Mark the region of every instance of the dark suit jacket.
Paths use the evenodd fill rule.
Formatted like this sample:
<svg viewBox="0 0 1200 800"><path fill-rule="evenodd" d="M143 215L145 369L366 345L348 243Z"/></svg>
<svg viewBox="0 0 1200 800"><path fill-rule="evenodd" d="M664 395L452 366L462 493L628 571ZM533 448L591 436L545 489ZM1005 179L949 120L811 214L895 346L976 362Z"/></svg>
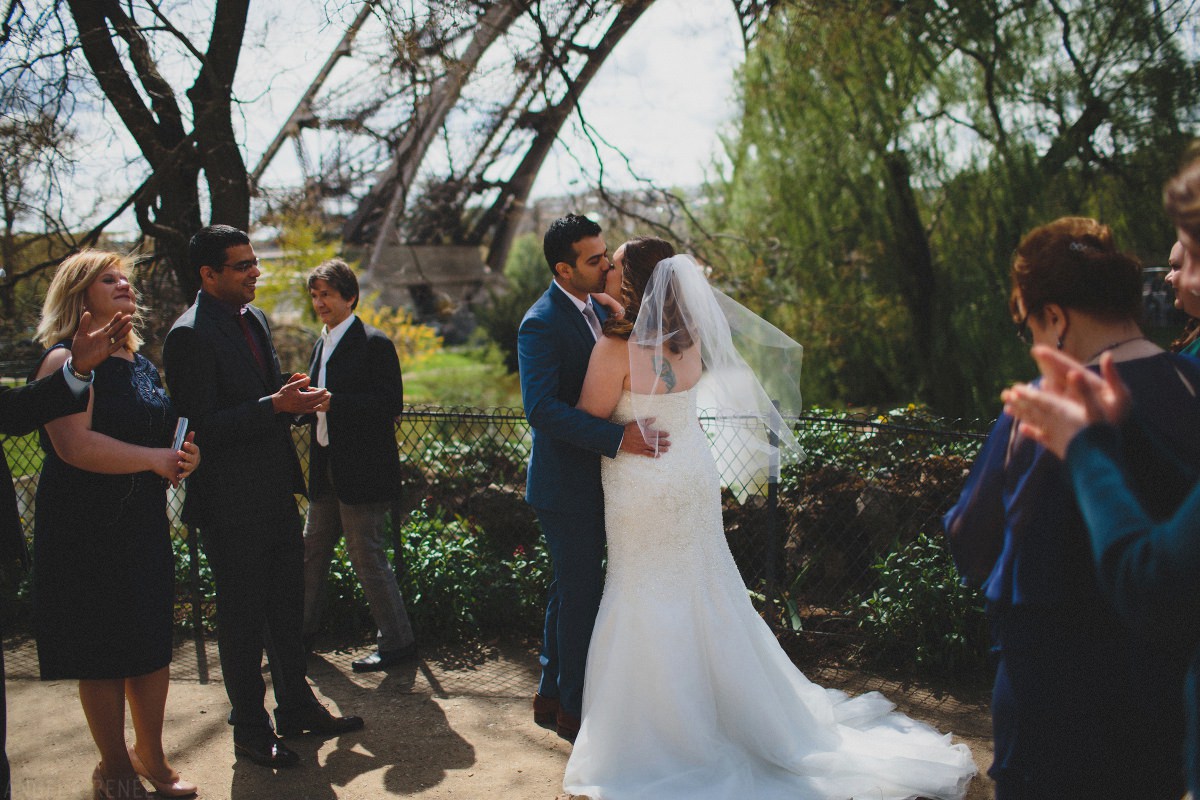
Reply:
<svg viewBox="0 0 1200 800"><path fill-rule="evenodd" d="M365 324L356 316L330 356L323 374L317 375L323 346L320 339L314 347L308 375L317 377L316 384L331 391L330 409L327 415L329 446L325 448L316 447L316 415L310 415L313 451L310 473L310 492L315 493L325 480L327 466L331 469L335 491L340 501L351 505L395 500L400 494L400 468L394 420L403 410L403 387L399 361L394 344L384 333Z"/></svg>
<svg viewBox="0 0 1200 800"><path fill-rule="evenodd" d="M586 320L561 289L552 285L524 316L518 332L518 355L524 411L534 433L527 478L526 500L536 508L584 512L603 508L603 497L600 478L600 454L615 458L623 436L623 427L576 409L594 341ZM597 306L597 314L602 322L606 316L602 307Z"/></svg>
<svg viewBox="0 0 1200 800"><path fill-rule="evenodd" d="M269 376L260 369L236 319L225 304L201 291L193 305L174 323L163 345L163 359L166 379L177 414L189 418L189 429L196 432L195 441L204 456L199 467L188 479L183 518L199 526L272 516L295 511L295 494L304 492L303 476L290 434L291 415L273 412L270 396L282 386L283 379L265 315L252 306L248 310L265 335L260 339L270 366Z"/></svg>
<svg viewBox="0 0 1200 800"><path fill-rule="evenodd" d="M11 436L22 436L56 418L86 410L89 394L86 390L78 399L69 387L60 369L43 378L15 388L0 387L0 433ZM12 476L6 459L0 457L0 560L6 563L17 559L27 564L28 554L18 513Z"/></svg>

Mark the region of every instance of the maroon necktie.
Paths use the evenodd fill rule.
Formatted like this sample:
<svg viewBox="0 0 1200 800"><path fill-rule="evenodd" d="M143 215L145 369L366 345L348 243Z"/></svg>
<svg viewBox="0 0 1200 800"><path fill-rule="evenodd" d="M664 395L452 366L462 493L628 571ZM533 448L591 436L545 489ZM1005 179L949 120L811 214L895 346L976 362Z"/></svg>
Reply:
<svg viewBox="0 0 1200 800"><path fill-rule="evenodd" d="M264 376L269 376L270 372L265 355L259 342L257 337L251 329L249 321L246 318L248 313L238 313L238 318L239 324L250 349Z"/></svg>

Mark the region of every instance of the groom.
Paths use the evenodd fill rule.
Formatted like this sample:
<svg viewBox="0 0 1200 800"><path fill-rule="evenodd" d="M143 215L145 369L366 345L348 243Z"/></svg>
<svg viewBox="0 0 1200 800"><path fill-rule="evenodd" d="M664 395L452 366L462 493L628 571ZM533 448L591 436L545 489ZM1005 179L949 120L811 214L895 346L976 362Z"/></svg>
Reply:
<svg viewBox="0 0 1200 800"><path fill-rule="evenodd" d="M613 269L599 225L585 217L571 214L553 221L544 237L544 253L554 281L526 313L518 332L518 353L523 406L534 435L527 477L526 501L535 509L552 559L554 573L548 596L541 660L542 674L533 703L536 723L555 726L558 735L573 742L579 729L587 651L602 592L605 543L603 499L600 477L600 456L615 457L619 450L653 457L655 436L661 452L670 446L666 434L648 430L649 444L635 420L623 426L576 411L593 344L599 339L606 312L591 301L590 293L604 291L606 274Z"/></svg>

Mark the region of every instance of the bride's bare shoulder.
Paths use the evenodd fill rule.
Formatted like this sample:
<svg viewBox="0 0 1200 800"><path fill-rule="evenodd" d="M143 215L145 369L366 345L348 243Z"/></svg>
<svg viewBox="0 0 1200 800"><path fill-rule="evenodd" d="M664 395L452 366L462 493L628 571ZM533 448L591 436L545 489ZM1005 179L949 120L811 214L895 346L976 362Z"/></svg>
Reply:
<svg viewBox="0 0 1200 800"><path fill-rule="evenodd" d="M616 336L604 335L597 342L593 350L594 353L606 358L616 358L627 359L629 345L628 340Z"/></svg>

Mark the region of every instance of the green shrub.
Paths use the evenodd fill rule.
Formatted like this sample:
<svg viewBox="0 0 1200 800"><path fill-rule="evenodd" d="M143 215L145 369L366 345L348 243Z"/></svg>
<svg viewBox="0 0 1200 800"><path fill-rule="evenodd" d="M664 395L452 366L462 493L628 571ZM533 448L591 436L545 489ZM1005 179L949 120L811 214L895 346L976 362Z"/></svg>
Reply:
<svg viewBox="0 0 1200 800"><path fill-rule="evenodd" d="M502 362L503 355L491 344L483 346L464 345L444 348L414 367L405 367L403 372L405 401L414 405L434 405L444 407L464 406L474 408L520 407L521 403L519 380L514 369L511 374Z"/></svg>
<svg viewBox="0 0 1200 800"><path fill-rule="evenodd" d="M480 326L502 351L504 364L508 371L514 374L518 372L517 337L519 325L525 313L546 289L551 279L542 250L541 238L535 234L527 233L516 238L509 252L504 271L507 286L500 292L489 290L489 301L475 310Z"/></svg>
<svg viewBox="0 0 1200 800"><path fill-rule="evenodd" d="M957 571L939 536L931 537L923 533L906 547L890 554L873 567L878 576L878 587L859 606L859 628L867 635L860 655L870 665L898 670L917 670L925 674L961 677L981 672L985 667L988 648L988 632L980 595L977 590L961 585Z"/></svg>
<svg viewBox="0 0 1200 800"><path fill-rule="evenodd" d="M509 557L496 557L495 545L473 521L423 503L405 519L399 535L404 547L401 558L395 561L400 587L414 629L421 640L452 640L499 632L534 634L539 630L550 576L550 560L540 540L531 547L519 544ZM375 628L362 588L345 549L344 538L335 547L326 584L326 602L320 630L340 643L356 643L372 636ZM177 627L186 633L192 630L188 548L185 539L173 539L177 589L182 593L176 614ZM210 568L202 557L199 567L204 627L211 630L215 624L215 589ZM387 546L387 556L394 557L393 547Z"/></svg>
<svg viewBox="0 0 1200 800"><path fill-rule="evenodd" d="M171 540L174 559L175 588L177 599L175 610L175 627L182 632L191 633L195 629L192 611L191 563L186 529L182 534L173 536ZM211 570L203 554L202 548L198 548L199 558L199 579L198 583L202 614L201 625L206 629L215 629L215 585Z"/></svg>
<svg viewBox="0 0 1200 800"><path fill-rule="evenodd" d="M480 633L506 630L524 633L536 632L544 604L545 590L549 583L549 559L540 544L531 553L521 546L508 559L498 559L492 555L480 529L471 521L440 509L430 511L423 505L411 514L403 532L405 544L405 568L401 585L414 627L422 639L452 639Z"/></svg>

